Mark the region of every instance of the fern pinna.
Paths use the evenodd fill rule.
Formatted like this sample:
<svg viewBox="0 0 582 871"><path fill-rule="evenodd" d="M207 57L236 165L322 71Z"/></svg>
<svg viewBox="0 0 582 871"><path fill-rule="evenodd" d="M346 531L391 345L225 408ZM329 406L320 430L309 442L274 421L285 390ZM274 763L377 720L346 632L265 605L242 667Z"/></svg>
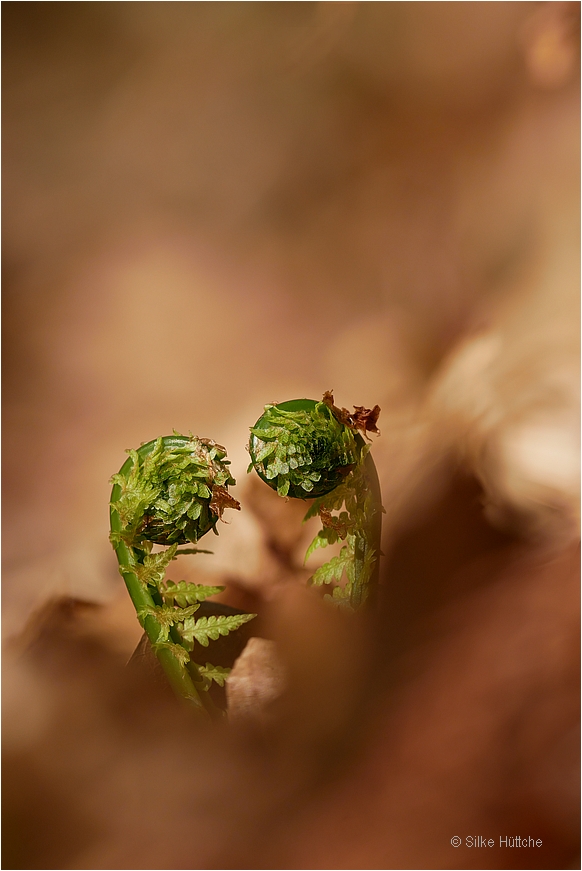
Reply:
<svg viewBox="0 0 582 871"><path fill-rule="evenodd" d="M223 686L229 670L209 663L202 665L191 660L190 654L196 641L203 646L237 629L256 615L236 614L196 618L195 613L206 598L221 591L223 587L164 580L168 564L180 555L200 552L198 548L179 546L193 544L211 530L217 534L216 525L225 508L241 508L227 489L235 483L229 472L225 449L211 440L176 434L147 442L136 450L131 450L119 473L113 476L110 509L111 530L110 539L117 556L120 571L137 612L137 616L174 691L202 714L215 715L219 713L206 692L213 681ZM154 545L163 546L163 550L153 551Z"/></svg>
<svg viewBox="0 0 582 871"><path fill-rule="evenodd" d="M263 414L250 431L249 451L251 460L248 471L254 468L258 475L281 496L305 499L316 497L304 519L319 515L323 526L307 550L305 560L317 549L341 540L345 542L338 555L316 570L309 583L316 585L330 585L332 592L324 597L339 605L354 609L374 601L379 575L382 506L378 476L367 443L359 433L379 432L376 426L380 408L355 407L353 413L336 407L332 393L326 391L321 402L302 399L266 406Z"/></svg>

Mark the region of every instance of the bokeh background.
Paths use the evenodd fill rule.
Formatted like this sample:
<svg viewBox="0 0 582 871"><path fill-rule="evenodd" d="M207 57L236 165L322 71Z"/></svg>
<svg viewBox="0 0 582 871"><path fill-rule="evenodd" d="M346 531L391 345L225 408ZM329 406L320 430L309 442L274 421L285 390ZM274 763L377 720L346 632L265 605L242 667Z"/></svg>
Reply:
<svg viewBox="0 0 582 871"><path fill-rule="evenodd" d="M577 868L577 797L579 449L579 4L557 2L3 3L4 138L3 408L5 868L365 867ZM163 695L153 704L149 686L130 686L124 666L141 635L108 543L109 478L123 463L125 449L175 429L213 438L228 448L243 509L213 542L214 556L194 558L180 576L226 584L223 602L260 612L263 635L276 641L291 680L284 713L265 736L200 736ZM347 624L306 593L302 555L310 533L300 525L303 507L279 500L246 475L248 430L267 403L332 390L339 405L382 406L374 450L385 501L383 601L371 625ZM538 852L453 849L451 836L532 835L544 841Z"/></svg>

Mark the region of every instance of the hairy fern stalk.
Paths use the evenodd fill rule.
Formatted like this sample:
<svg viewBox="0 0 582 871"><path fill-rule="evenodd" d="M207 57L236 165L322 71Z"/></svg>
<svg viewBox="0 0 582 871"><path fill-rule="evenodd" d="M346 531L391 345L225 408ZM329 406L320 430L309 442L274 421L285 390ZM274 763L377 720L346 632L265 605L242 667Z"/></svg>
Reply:
<svg viewBox="0 0 582 871"><path fill-rule="evenodd" d="M165 580L167 566L180 555L199 552L198 548L179 546L193 544L211 530L217 534L216 525L225 508L241 508L227 490L235 482L229 472L225 449L210 440L175 433L143 444L138 450L130 450L128 458L119 472L112 477L113 488L110 501L111 542L117 556L120 571L136 610L138 618L175 692L201 713L215 716L219 713L206 692L213 681L223 686L229 670L210 664L201 665L192 661L190 654L196 641L205 648L212 641L237 629L256 615L246 614L195 618L195 613L205 599L225 588ZM164 549L154 553L153 545L164 545Z"/></svg>
<svg viewBox="0 0 582 871"><path fill-rule="evenodd" d="M318 548L323 548L340 540L344 542L339 554L317 569L309 581L314 585L329 585L331 591L323 597L341 606L354 609L373 602L378 585L382 506L378 477L370 452L370 446L359 433L379 432L376 425L380 408L355 407L353 414L335 406L332 393L327 392L321 402L304 399L266 406L263 414L250 431L249 451L251 459L248 471L254 469L262 479L282 496L306 499L316 497L304 519L319 516L322 526L307 550L305 560Z"/></svg>

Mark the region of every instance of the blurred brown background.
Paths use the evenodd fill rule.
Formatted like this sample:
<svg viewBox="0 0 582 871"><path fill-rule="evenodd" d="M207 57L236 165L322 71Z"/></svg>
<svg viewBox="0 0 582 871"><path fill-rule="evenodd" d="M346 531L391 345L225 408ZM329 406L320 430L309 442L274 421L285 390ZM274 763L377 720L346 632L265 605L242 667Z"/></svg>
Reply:
<svg viewBox="0 0 582 871"><path fill-rule="evenodd" d="M368 867L579 868L577 795L579 448L579 4L557 2L3 3L4 130L4 715L6 868ZM284 714L266 736L199 736L163 695L153 706L149 687L130 684L123 667L141 635L107 541L108 478L123 463L124 449L175 429L214 438L228 448L243 509L212 543L216 555L191 561L190 576L228 584L223 601L260 612L264 634L277 642L291 678ZM248 429L267 402L320 394L333 388L338 404L382 405L381 437L373 444L386 506L383 604L374 625L345 624L304 593L302 507L271 498L246 474ZM473 851L449 846L452 835L531 835L544 840L542 851Z"/></svg>

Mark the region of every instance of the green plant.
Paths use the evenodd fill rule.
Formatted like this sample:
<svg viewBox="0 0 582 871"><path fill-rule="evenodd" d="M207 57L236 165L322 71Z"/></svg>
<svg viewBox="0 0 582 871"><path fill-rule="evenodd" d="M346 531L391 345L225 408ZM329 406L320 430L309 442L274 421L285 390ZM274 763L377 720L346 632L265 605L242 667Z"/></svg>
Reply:
<svg viewBox="0 0 582 871"><path fill-rule="evenodd" d="M256 615L245 614L195 618L194 614L206 598L225 589L218 586L205 586L193 583L165 581L166 570L171 561L182 555L202 552L197 548L179 546L193 544L211 530L217 534L216 524L226 507L240 509L239 504L227 490L235 482L229 472L225 449L210 440L176 434L147 442L136 450L132 450L119 472L112 477L113 488L110 502L111 542L117 556L120 571L137 612L137 616L174 691L202 714L219 715L207 692L212 681L223 684L229 670L209 664L201 665L192 661L190 654L196 641L203 646L236 629ZM162 545L166 548L154 552L153 547Z"/></svg>
<svg viewBox="0 0 582 871"><path fill-rule="evenodd" d="M319 514L322 526L307 550L305 560L318 548L327 546L341 540L345 542L338 555L316 570L310 580L313 585L333 585L332 593L324 596L337 604L355 609L374 600L378 586L382 506L378 476L366 442L359 433L376 432L380 408L355 407L354 413L335 407L332 393L326 392L321 402L302 399L266 406L263 414L250 431L249 450L251 461L248 471L254 468L258 475L281 496L315 500L307 512L305 520Z"/></svg>

